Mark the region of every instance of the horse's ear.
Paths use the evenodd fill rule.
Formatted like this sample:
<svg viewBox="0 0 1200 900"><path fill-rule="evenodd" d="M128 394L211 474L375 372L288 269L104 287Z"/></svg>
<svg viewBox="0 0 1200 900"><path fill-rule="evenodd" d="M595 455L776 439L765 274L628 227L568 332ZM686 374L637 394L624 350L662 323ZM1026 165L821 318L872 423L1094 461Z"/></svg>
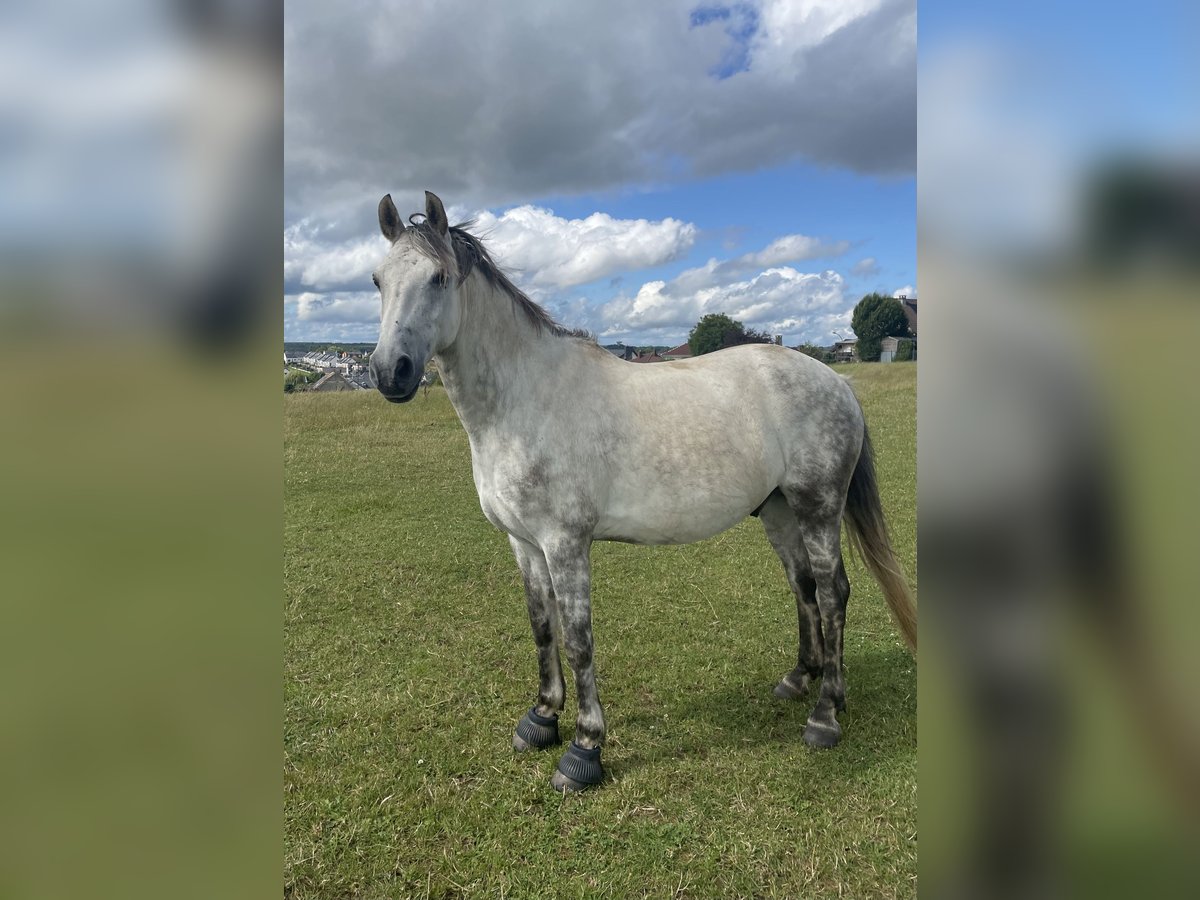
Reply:
<svg viewBox="0 0 1200 900"><path fill-rule="evenodd" d="M426 191L426 219L438 234L444 237L448 234L448 219L442 201L430 191Z"/></svg>
<svg viewBox="0 0 1200 900"><path fill-rule="evenodd" d="M394 243L404 231L405 227L390 194L386 194L381 200L378 209L379 222L382 234L390 241Z"/></svg>

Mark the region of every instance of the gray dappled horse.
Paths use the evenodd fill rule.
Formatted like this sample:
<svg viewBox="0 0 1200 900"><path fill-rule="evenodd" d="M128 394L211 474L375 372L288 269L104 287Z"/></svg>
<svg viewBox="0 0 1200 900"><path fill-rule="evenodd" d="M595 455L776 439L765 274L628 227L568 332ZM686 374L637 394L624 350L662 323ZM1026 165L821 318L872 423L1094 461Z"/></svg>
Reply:
<svg viewBox="0 0 1200 900"><path fill-rule="evenodd" d="M804 730L804 741L814 747L834 747L841 735L836 713L845 707L842 657L844 616L850 589L841 553L841 521L877 580L906 640L915 649L916 616L907 585L892 553L880 504L870 443L859 403L845 379L804 354L773 345L743 345L696 358L648 366L628 363L607 352L586 334L565 329L513 285L464 226L450 227L441 200L427 191L424 219L405 227L389 194L378 205L380 228L392 247L372 275L382 299L381 334L369 366L376 387L388 400L403 403L415 396L428 359L433 358L469 439L474 480L485 517L508 535L523 578L540 670L537 702L517 726L512 745L518 750L543 749L559 743L557 723L566 695L556 631L575 676L578 705L575 736L551 781L557 790L578 790L601 782L600 750L607 731L593 671L589 549L596 539L646 544L685 544L714 536L753 514L760 518L796 596L799 622L798 664L775 688L776 697L799 698L819 679L820 693Z"/></svg>

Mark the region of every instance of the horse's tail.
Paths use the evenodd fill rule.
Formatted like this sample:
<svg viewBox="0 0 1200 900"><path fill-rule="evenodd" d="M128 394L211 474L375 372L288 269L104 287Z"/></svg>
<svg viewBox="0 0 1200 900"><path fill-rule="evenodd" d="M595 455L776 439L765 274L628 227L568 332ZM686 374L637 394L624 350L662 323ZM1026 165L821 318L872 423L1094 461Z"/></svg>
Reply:
<svg viewBox="0 0 1200 900"><path fill-rule="evenodd" d="M848 490L844 516L851 542L869 570L879 583L887 603L906 643L915 655L917 642L917 613L908 583L896 559L891 545L880 499L870 438L864 424L863 444Z"/></svg>

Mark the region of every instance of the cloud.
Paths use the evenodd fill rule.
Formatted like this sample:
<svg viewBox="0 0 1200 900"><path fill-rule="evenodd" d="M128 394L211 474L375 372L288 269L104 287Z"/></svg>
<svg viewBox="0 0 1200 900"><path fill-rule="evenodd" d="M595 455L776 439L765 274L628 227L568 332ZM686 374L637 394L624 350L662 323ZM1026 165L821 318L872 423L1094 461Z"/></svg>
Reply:
<svg viewBox="0 0 1200 900"><path fill-rule="evenodd" d="M488 245L502 265L513 266L518 283L559 321L603 335L661 336L674 341L707 312L724 312L753 328L824 341L831 329L848 326L852 304L842 275L835 271L802 272L790 263L843 255L851 245L847 240L830 241L802 235L783 235L760 249L723 260L714 258L671 279L645 282L632 297L624 293L603 304L571 292L571 288L605 278L612 285L612 273L666 262L693 244L697 228L677 220L620 220L599 212L582 219L563 219L544 209L524 205L498 215L480 213L478 231L489 232ZM285 297L285 327L290 339L320 339L336 335L349 340L345 326L353 326L358 340L377 334L379 315L378 292L335 289L294 290ZM288 229L288 246L294 255L287 258L289 277L299 281L347 278L355 286L369 279L369 273L386 248L377 246L368 254L362 249L368 242L346 241L325 247L318 232L307 225Z"/></svg>
<svg viewBox="0 0 1200 900"><path fill-rule="evenodd" d="M895 298L905 297L910 298L916 298L916 290L914 286L910 285L906 285L895 290L892 295Z"/></svg>
<svg viewBox="0 0 1200 900"><path fill-rule="evenodd" d="M850 270L850 274L857 277L872 277L878 275L881 270L875 257L867 257L860 260L853 265Z"/></svg>
<svg viewBox="0 0 1200 900"><path fill-rule="evenodd" d="M285 30L285 220L372 221L371 210L383 192L436 189L447 202L490 208L536 197L572 195L754 170L799 161L875 175L913 173L916 154L916 21L914 0L815 0L801 4L779 0L712 6L716 14L693 16L698 3L618 0L603 4L550 4L527 0L496 4L449 0L435 4L352 3L350 9L312 0L291 0Z"/></svg>
<svg viewBox="0 0 1200 900"><path fill-rule="evenodd" d="M377 292L367 292L338 296L307 292L294 296L285 296L285 304L295 304L295 318L298 322L314 324L361 324L378 326L380 315L380 302Z"/></svg>
<svg viewBox="0 0 1200 900"><path fill-rule="evenodd" d="M304 289L323 291L346 288L361 288L369 283L372 270L386 255L388 242L380 235L330 243L308 220L303 220L284 230L284 271L285 291L294 292Z"/></svg>
<svg viewBox="0 0 1200 900"><path fill-rule="evenodd" d="M474 233L483 235L493 256L524 287L531 290L571 287L632 270L660 265L678 258L691 248L698 232L697 226L670 217L656 222L643 219L617 219L600 211L581 219L565 219L546 209L526 205L509 209L498 216L486 210L469 216L465 211L451 218L475 218ZM285 290L290 293L355 289L369 283L371 273L386 254L388 244L379 236L329 242L327 233L305 219L284 230Z"/></svg>
<svg viewBox="0 0 1200 900"><path fill-rule="evenodd" d="M754 328L783 332L808 331L811 321L821 317L840 316L847 304L844 281L840 274L832 270L816 273L803 273L791 267L774 267L747 279L683 292L677 282L654 281L643 284L635 296L618 298L603 306L599 316L602 333L615 334L656 329L687 332L704 314L722 312Z"/></svg>
<svg viewBox="0 0 1200 900"><path fill-rule="evenodd" d="M787 235L775 240L763 250L756 253L746 254L733 261L743 267L770 266L787 262L844 255L850 248L850 243L844 240L832 243L824 243L815 238L802 235Z"/></svg>
<svg viewBox="0 0 1200 900"><path fill-rule="evenodd" d="M851 246L849 241L824 242L816 238L796 234L777 238L761 251L747 253L722 262L712 257L702 266L686 270L674 279L671 286L674 294L697 291L707 287L736 280L746 273L788 263L821 258L832 258L845 254Z"/></svg>
<svg viewBox="0 0 1200 900"><path fill-rule="evenodd" d="M569 220L526 200L648 188L797 162L879 176L912 174L916 157L916 16L914 0L756 0L732 2L614 0L604 4L548 4L532 0L486 5L463 0L426 4L355 0L339 9L315 0L289 0L285 32L285 287L289 328L334 330L352 327L335 318L365 313L359 296L386 247L376 230L375 206L383 192L393 192L403 212L414 211L424 188L435 189L455 213L512 208L479 216L491 250L525 290L575 324L609 327L594 304L575 296L571 289L682 258L699 239L694 224L678 220L619 220L602 213ZM801 305L798 295L816 304L825 272L805 273L801 261L832 259L850 251L849 243L788 234L759 251L690 269L664 286L671 301L725 295L754 311L756 291L774 299L782 322ZM297 297L322 296L300 307Z"/></svg>
<svg viewBox="0 0 1200 900"><path fill-rule="evenodd" d="M846 291L845 278L833 269L806 273L786 263L845 254L851 245L848 241L825 241L802 235L786 235L771 242L767 247L726 260L710 259L705 265L683 271L673 279L645 282L634 296L622 295L592 311L587 325L600 336L661 336L671 339L686 333L703 315L722 312L752 328L786 335L793 340L827 341L831 329L849 326L853 304Z"/></svg>
<svg viewBox="0 0 1200 900"><path fill-rule="evenodd" d="M524 205L507 210L499 217L487 212L477 214L475 231L486 236L489 249L498 261L525 285L537 287L566 288L613 276L618 273L659 265L678 258L692 248L698 229L692 224L669 218L654 222L643 219L615 219L606 213L596 212L582 219L563 219L550 210Z"/></svg>

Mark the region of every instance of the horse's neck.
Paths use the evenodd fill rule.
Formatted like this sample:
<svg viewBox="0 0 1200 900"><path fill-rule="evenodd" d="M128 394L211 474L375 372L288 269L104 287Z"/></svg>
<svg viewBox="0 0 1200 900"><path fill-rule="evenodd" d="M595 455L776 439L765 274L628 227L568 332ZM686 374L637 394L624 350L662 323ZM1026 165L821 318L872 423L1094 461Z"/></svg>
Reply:
<svg viewBox="0 0 1200 900"><path fill-rule="evenodd" d="M510 298L492 288L480 275L474 273L463 285L461 322L455 342L435 357L449 397L470 438L478 440L488 432L519 422L523 405L531 402L532 386L529 379L537 373L550 378L569 342L544 332L540 334L522 310L515 308Z"/></svg>

